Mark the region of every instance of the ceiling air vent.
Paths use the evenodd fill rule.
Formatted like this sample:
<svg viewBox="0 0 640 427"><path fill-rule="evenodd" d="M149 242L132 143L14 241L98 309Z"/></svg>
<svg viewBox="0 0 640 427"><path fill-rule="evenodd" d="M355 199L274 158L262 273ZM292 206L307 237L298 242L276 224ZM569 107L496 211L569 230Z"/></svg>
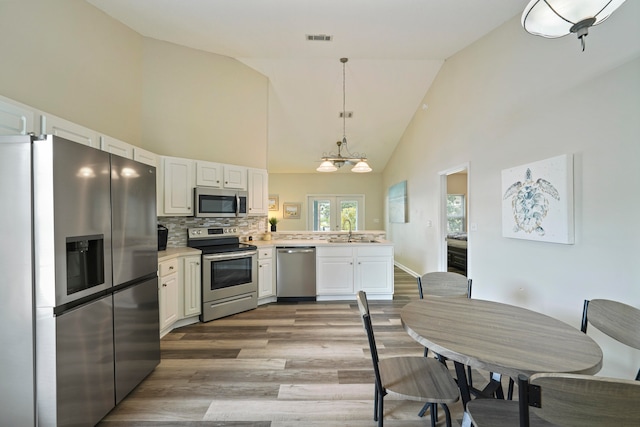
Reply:
<svg viewBox="0 0 640 427"><path fill-rule="evenodd" d="M320 34L317 34L313 35L306 35L307 42L308 41L332 41L332 36L330 35Z"/></svg>

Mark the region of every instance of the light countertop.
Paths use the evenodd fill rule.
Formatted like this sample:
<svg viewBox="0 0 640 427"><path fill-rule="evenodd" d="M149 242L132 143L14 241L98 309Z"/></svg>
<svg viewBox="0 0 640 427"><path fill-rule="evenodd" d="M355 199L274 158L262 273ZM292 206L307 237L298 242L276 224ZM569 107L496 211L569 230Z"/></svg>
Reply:
<svg viewBox="0 0 640 427"><path fill-rule="evenodd" d="M163 251L158 251L158 262L162 262L176 257L182 256L197 255L201 255L201 250L188 247L170 247Z"/></svg>
<svg viewBox="0 0 640 427"><path fill-rule="evenodd" d="M376 239L376 242L359 243L361 242L353 243L339 243L329 242L329 240L317 239L275 239L271 240L258 240L243 242L248 244L252 244L258 247L293 246L355 246L355 247L371 245L377 246L384 245L393 245L393 242L382 239Z"/></svg>

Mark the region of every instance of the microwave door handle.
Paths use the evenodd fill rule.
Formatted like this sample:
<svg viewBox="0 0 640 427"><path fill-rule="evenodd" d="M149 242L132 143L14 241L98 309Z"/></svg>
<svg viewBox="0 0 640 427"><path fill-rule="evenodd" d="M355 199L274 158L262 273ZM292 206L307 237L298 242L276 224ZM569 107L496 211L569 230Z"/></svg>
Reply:
<svg viewBox="0 0 640 427"><path fill-rule="evenodd" d="M238 217L240 213L240 198L237 192L236 195L236 210L235 214L237 218Z"/></svg>

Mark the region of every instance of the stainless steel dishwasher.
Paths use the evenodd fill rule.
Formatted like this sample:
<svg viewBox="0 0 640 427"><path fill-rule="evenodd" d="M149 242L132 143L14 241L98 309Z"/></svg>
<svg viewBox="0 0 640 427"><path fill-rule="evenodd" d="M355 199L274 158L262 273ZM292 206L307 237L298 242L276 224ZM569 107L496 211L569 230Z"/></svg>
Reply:
<svg viewBox="0 0 640 427"><path fill-rule="evenodd" d="M277 295L277 301L315 301L316 297L316 264L315 247L277 247L276 281Z"/></svg>

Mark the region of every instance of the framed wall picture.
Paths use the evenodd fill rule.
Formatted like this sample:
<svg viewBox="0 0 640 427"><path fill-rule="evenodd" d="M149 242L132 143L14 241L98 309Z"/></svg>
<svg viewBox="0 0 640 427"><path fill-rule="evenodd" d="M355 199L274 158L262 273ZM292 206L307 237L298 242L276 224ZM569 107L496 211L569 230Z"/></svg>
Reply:
<svg viewBox="0 0 640 427"><path fill-rule="evenodd" d="M283 218L286 219L300 219L301 204L299 203L283 203Z"/></svg>
<svg viewBox="0 0 640 427"><path fill-rule="evenodd" d="M404 223L408 222L407 217L407 181L403 181L388 188L388 199L389 221L392 223Z"/></svg>
<svg viewBox="0 0 640 427"><path fill-rule="evenodd" d="M502 175L502 235L506 237L564 244L574 244L573 175L573 155L567 154L503 170Z"/></svg>
<svg viewBox="0 0 640 427"><path fill-rule="evenodd" d="M271 211L279 211L278 195L269 195L268 198L268 210Z"/></svg>

